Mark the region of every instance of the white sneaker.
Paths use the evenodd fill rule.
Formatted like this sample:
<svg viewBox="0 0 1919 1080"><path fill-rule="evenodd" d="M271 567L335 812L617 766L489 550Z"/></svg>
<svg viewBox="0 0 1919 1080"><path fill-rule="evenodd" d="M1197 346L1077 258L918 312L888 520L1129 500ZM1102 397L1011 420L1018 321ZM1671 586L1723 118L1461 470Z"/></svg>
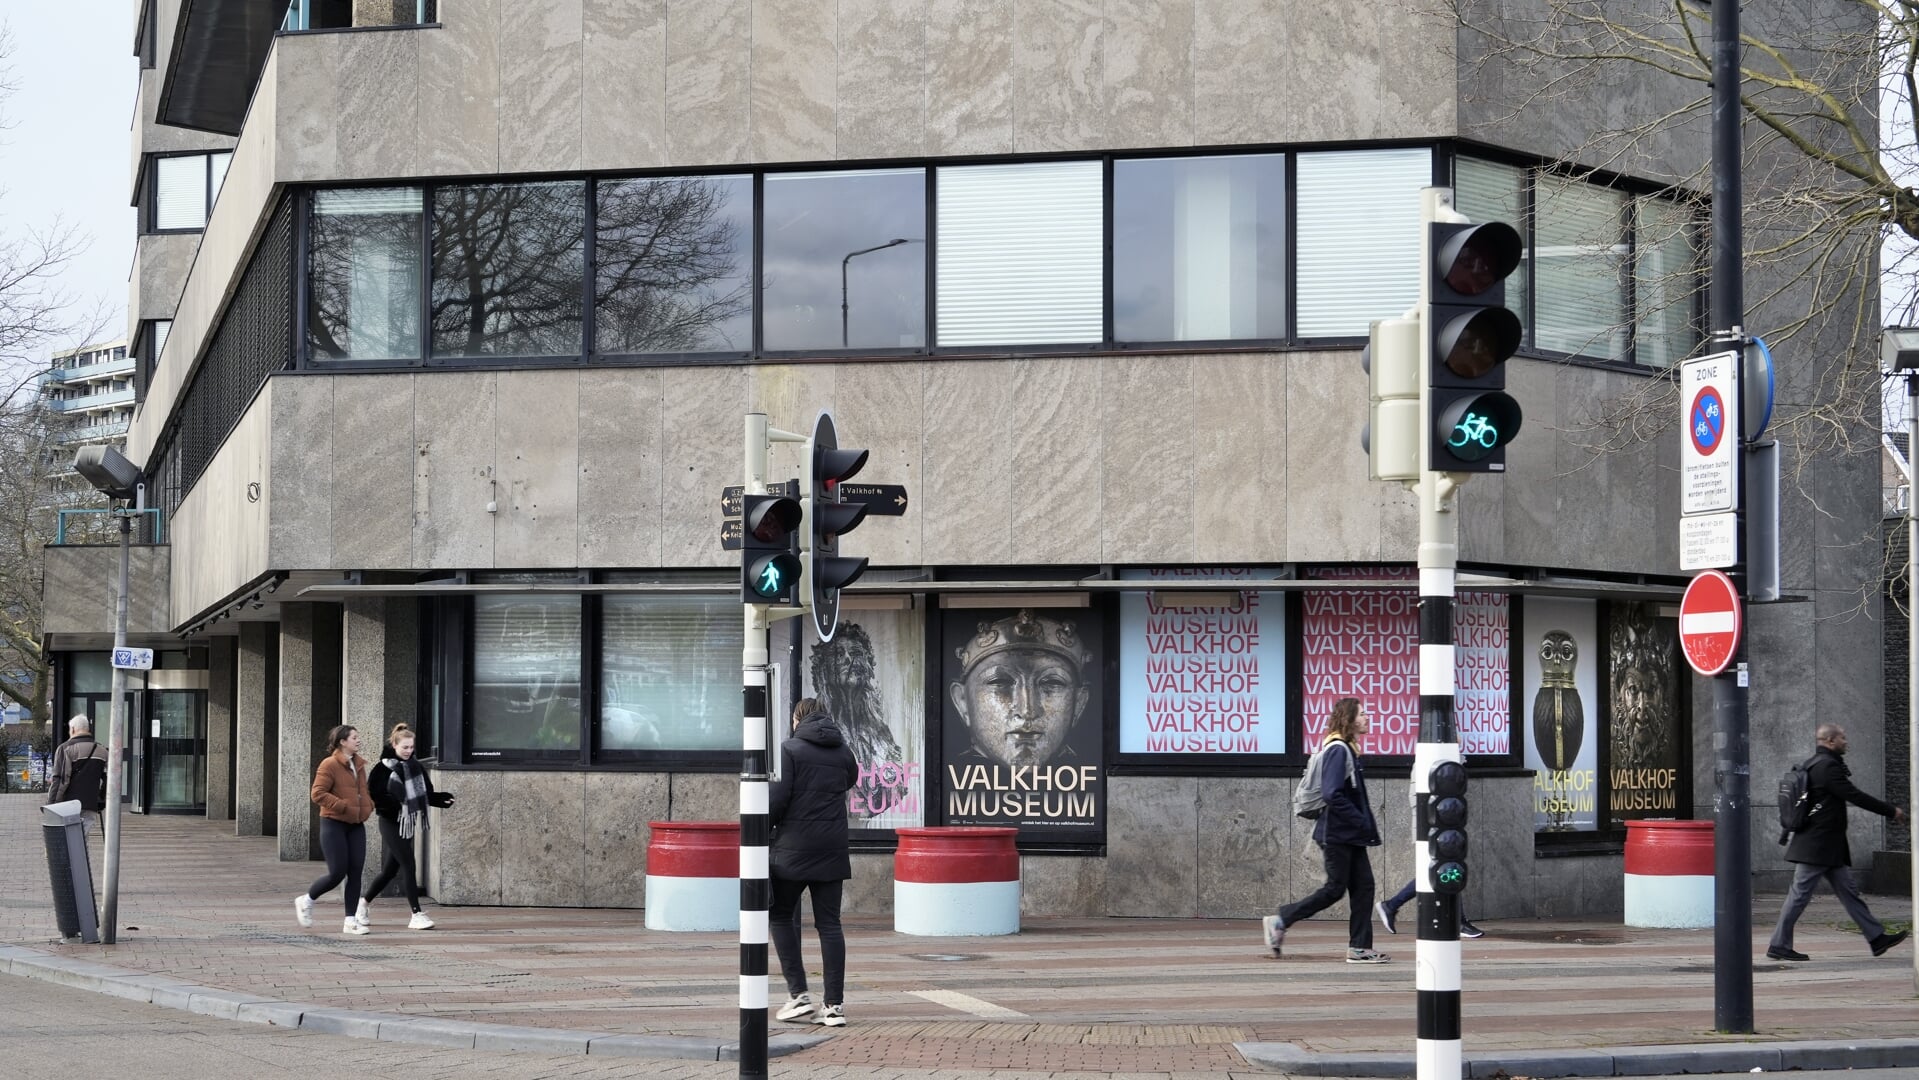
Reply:
<svg viewBox="0 0 1919 1080"><path fill-rule="evenodd" d="M295 898L294 903L296 918L301 927L311 927L313 923L312 913L314 902L311 897L303 893Z"/></svg>
<svg viewBox="0 0 1919 1080"><path fill-rule="evenodd" d="M436 924L424 911L413 912L407 928L413 930L426 930L433 929Z"/></svg>
<svg viewBox="0 0 1919 1080"><path fill-rule="evenodd" d="M777 1020L784 1021L802 1020L808 1017L816 1010L809 993L803 992L789 998L785 1005L780 1008L775 1015Z"/></svg>
<svg viewBox="0 0 1919 1080"><path fill-rule="evenodd" d="M342 933L350 935L366 935L370 932L368 927L352 917L346 917L343 921Z"/></svg>
<svg viewBox="0 0 1919 1080"><path fill-rule="evenodd" d="M841 1005L835 1004L823 1005L813 1019L812 1023L832 1027L842 1027L846 1025L846 1019L843 1014Z"/></svg>
<svg viewBox="0 0 1919 1080"><path fill-rule="evenodd" d="M370 926L369 911L368 901L363 897L359 902L357 912L352 918L363 926Z"/></svg>

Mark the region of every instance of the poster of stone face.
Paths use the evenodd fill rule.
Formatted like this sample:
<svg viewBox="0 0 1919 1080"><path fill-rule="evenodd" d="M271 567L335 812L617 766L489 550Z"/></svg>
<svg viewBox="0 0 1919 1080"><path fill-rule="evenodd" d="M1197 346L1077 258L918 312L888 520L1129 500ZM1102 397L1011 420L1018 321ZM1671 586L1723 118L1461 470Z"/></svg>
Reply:
<svg viewBox="0 0 1919 1080"><path fill-rule="evenodd" d="M1455 726L1464 754L1504 755L1511 752L1510 660L1511 656L1510 605L1506 594L1462 592L1455 597L1453 625L1455 649Z"/></svg>
<svg viewBox="0 0 1919 1080"><path fill-rule="evenodd" d="M1659 617L1653 604L1616 601L1609 608L1610 776L1609 807L1613 820L1686 816L1690 808L1681 804L1681 726L1676 621Z"/></svg>
<svg viewBox="0 0 1919 1080"><path fill-rule="evenodd" d="M1168 753L1204 756L1284 752L1286 719L1286 613L1282 595L1230 590L1234 580L1267 577L1271 572L1245 569L1179 568L1122 571L1122 579L1150 581L1216 581L1236 599L1222 606L1192 606L1176 591L1128 593L1121 599L1119 732L1123 753Z"/></svg>
<svg viewBox="0 0 1919 1080"><path fill-rule="evenodd" d="M1102 663L1099 615L1085 608L948 609L942 610L942 773L940 786L946 825L1018 826L1023 840L1095 843L1103 839L1104 812Z"/></svg>
<svg viewBox="0 0 1919 1080"><path fill-rule="evenodd" d="M1600 729L1597 660L1596 601L1529 597L1524 601L1521 640L1525 659L1521 695L1525 764L1534 771L1535 829L1541 832L1597 831L1598 823L1597 741Z"/></svg>
<svg viewBox="0 0 1919 1080"><path fill-rule="evenodd" d="M924 625L920 611L843 611L833 641L822 644L809 632L802 677L803 695L818 698L846 736L860 768L858 782L848 794L849 823L853 829L889 829L924 825Z"/></svg>
<svg viewBox="0 0 1919 1080"><path fill-rule="evenodd" d="M1322 741L1334 702L1343 697L1357 697L1367 706L1372 724L1360 747L1362 755L1411 755L1418 735L1418 597L1414 583L1404 590L1351 589L1309 590L1302 595L1302 696L1303 748L1317 748ZM1381 580L1412 579L1416 572L1410 567L1359 567L1323 568L1309 572L1315 579Z"/></svg>

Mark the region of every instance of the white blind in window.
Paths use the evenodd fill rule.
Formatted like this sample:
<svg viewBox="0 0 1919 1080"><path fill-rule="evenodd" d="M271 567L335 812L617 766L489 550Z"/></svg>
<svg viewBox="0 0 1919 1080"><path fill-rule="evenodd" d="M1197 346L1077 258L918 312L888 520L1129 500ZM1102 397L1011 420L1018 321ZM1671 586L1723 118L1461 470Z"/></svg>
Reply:
<svg viewBox="0 0 1919 1080"><path fill-rule="evenodd" d="M209 216L212 204L216 201L233 156L231 152L210 154L209 163L210 196L209 203Z"/></svg>
<svg viewBox="0 0 1919 1080"><path fill-rule="evenodd" d="M1103 173L1100 161L945 167L937 173L937 343L942 346L966 346L1097 342L1103 337Z"/></svg>
<svg viewBox="0 0 1919 1080"><path fill-rule="evenodd" d="M207 160L205 154L155 159L156 178L154 227L161 230L204 228L206 211Z"/></svg>
<svg viewBox="0 0 1919 1080"><path fill-rule="evenodd" d="M1418 148L1346 152L1301 153L1297 160L1297 335L1302 338L1365 337L1371 321L1400 315L1417 301L1421 189L1432 184L1431 150Z"/></svg>
<svg viewBox="0 0 1919 1080"><path fill-rule="evenodd" d="M365 188L321 190L314 193L314 208L317 213L338 216L357 216L421 212L423 204L423 194L420 188Z"/></svg>
<svg viewBox="0 0 1919 1080"><path fill-rule="evenodd" d="M1529 236L1524 214L1525 169L1460 156L1455 163L1455 208L1474 222L1502 221L1514 227L1524 240ZM1521 266L1505 281L1505 306L1524 321L1528 319L1528 290L1530 286L1532 254L1527 247L1523 250Z"/></svg>
<svg viewBox="0 0 1919 1080"><path fill-rule="evenodd" d="M1627 334L1624 227L1626 198L1622 193L1577 181L1564 181L1541 177L1536 187L1536 238L1537 294L1535 302L1535 341L1543 349L1605 359L1625 358Z"/></svg>
<svg viewBox="0 0 1919 1080"><path fill-rule="evenodd" d="M157 320L152 327L153 340L152 355L156 363L162 354L171 326L171 320Z"/></svg>
<svg viewBox="0 0 1919 1080"><path fill-rule="evenodd" d="M727 681L737 672L742 633L737 603L702 597L609 596L602 605L602 699L600 721L600 746L610 750L689 750L738 748L739 742L739 694Z"/></svg>

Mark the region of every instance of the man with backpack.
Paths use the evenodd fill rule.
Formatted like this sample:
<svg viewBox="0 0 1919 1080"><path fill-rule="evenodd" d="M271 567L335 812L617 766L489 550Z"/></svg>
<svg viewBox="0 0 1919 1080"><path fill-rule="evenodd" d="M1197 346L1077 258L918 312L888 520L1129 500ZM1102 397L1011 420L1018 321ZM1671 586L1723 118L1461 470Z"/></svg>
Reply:
<svg viewBox="0 0 1919 1080"><path fill-rule="evenodd" d="M1838 724L1823 723L1816 730L1817 753L1806 765L1806 797L1811 809L1804 814L1804 826L1792 832L1785 857L1796 869L1766 953L1771 960L1806 961L1810 956L1793 948L1793 926L1808 905L1817 882L1824 878L1866 940L1874 956L1879 956L1906 940L1910 933L1888 934L1863 901L1852 878L1846 807L1847 802L1903 823L1908 819L1905 811L1859 790L1850 779L1850 771L1843 759L1848 747L1846 733ZM1782 816L1788 812L1782 800Z"/></svg>
<svg viewBox="0 0 1919 1080"><path fill-rule="evenodd" d="M104 809L108 750L97 743L92 735L90 718L84 714L77 714L69 720L69 739L61 743L54 752L47 804L77 799L81 804L83 819L89 828L99 825L99 812Z"/></svg>

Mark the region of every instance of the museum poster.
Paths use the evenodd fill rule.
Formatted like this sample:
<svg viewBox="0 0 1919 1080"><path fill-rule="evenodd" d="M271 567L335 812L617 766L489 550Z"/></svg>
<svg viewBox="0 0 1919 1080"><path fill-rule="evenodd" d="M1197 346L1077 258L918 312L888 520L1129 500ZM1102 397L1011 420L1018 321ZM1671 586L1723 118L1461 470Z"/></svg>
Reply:
<svg viewBox="0 0 1919 1080"><path fill-rule="evenodd" d="M818 698L845 735L860 767L858 780L848 795L849 825L855 829L889 829L924 825L924 767L925 759L924 624L920 611L842 610L834 639L822 645L810 631L802 675L803 694Z"/></svg>
<svg viewBox="0 0 1919 1080"><path fill-rule="evenodd" d="M1521 693L1525 764L1534 771L1534 820L1536 832L1596 831L1598 827L1597 743L1601 726L1597 688L1598 650L1596 601L1529 597L1524 601L1521 643L1524 662Z"/></svg>
<svg viewBox="0 0 1919 1080"><path fill-rule="evenodd" d="M1351 695L1365 703L1373 721L1361 748L1363 754L1411 755L1418 740L1419 704L1418 661L1418 594L1412 567L1361 567L1319 568L1308 575L1316 579L1381 580L1409 579L1406 590L1356 589L1308 590L1302 596L1301 639L1303 747L1319 746L1334 702ZM1453 606L1456 653L1455 724L1464 752L1471 754L1510 753L1510 628L1508 599L1499 594L1461 593Z"/></svg>
<svg viewBox="0 0 1919 1080"><path fill-rule="evenodd" d="M1194 756L1284 753L1286 718L1286 643L1284 595L1232 590L1233 581L1269 577L1270 570L1200 568L1123 570L1122 579L1146 581L1219 581L1222 592L1214 597L1170 590L1129 592L1121 599L1119 736L1121 753L1167 753ZM1219 606L1199 606L1185 600L1189 596L1208 602L1229 596L1234 599Z"/></svg>
<svg viewBox="0 0 1919 1080"><path fill-rule="evenodd" d="M1104 806L1101 626L1099 614L1086 608L946 609L941 610L941 796L946 825L1018 826L1022 840L1096 844L1103 840Z"/></svg>
<svg viewBox="0 0 1919 1080"><path fill-rule="evenodd" d="M1654 604L1617 601L1609 606L1610 780L1608 796L1612 820L1686 817L1691 813L1681 786L1682 752L1680 686L1676 620L1659 617Z"/></svg>

